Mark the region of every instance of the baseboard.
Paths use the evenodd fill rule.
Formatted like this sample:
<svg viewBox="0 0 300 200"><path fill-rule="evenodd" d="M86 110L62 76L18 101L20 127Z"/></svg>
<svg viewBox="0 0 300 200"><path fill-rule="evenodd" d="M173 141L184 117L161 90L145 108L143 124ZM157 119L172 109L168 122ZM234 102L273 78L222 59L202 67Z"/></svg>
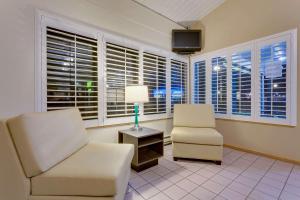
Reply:
<svg viewBox="0 0 300 200"><path fill-rule="evenodd" d="M277 156L264 153L260 152L247 149L239 147L238 147L231 145L225 144L222 146L227 147L237 150L245 152L254 154L267 157L269 158L278 160L291 163L300 165L300 161L298 160L294 160L281 157Z"/></svg>
<svg viewBox="0 0 300 200"><path fill-rule="evenodd" d="M171 140L170 136L165 136L164 139L164 145L168 145L172 143Z"/></svg>

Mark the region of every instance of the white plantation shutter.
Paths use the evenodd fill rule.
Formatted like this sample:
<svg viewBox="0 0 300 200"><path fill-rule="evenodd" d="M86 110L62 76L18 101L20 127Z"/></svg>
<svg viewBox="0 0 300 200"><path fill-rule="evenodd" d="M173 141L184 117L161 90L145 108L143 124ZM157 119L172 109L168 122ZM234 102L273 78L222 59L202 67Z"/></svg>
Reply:
<svg viewBox="0 0 300 200"><path fill-rule="evenodd" d="M137 50L114 44L110 43L106 43L106 117L109 118L121 117L134 115L134 104L130 103L125 103L125 87L131 85L137 85L139 82L139 51Z"/></svg>
<svg viewBox="0 0 300 200"><path fill-rule="evenodd" d="M282 41L284 42L280 42L264 46L260 50L260 86L260 116L270 118L281 118L285 119L287 116L287 54L287 45L286 41Z"/></svg>
<svg viewBox="0 0 300 200"><path fill-rule="evenodd" d="M53 28L47 27L46 37L47 61L47 111L77 107L78 107L84 120L93 119L98 119L98 55L97 40L95 39Z"/></svg>
<svg viewBox="0 0 300 200"><path fill-rule="evenodd" d="M237 53L232 54L232 67L231 71L232 75L232 110L232 114L235 115L250 116L251 114L251 69L252 65L251 60L251 51L249 50L250 51L245 51Z"/></svg>
<svg viewBox="0 0 300 200"><path fill-rule="evenodd" d="M183 104L187 103L187 95L188 95L187 91L188 71L187 67L187 63L185 62L174 60L172 58L171 63L171 112L173 112L174 106L174 104Z"/></svg>
<svg viewBox="0 0 300 200"><path fill-rule="evenodd" d="M226 57L214 57L216 58L212 58L212 67L211 72L212 70L211 85L211 97L212 103L214 106L215 113L226 114L227 112L227 62Z"/></svg>
<svg viewBox="0 0 300 200"><path fill-rule="evenodd" d="M149 94L149 101L148 103L144 103L144 113L145 115L154 114L166 113L166 58L161 56L156 55L144 52L143 55L143 84L148 86Z"/></svg>
<svg viewBox="0 0 300 200"><path fill-rule="evenodd" d="M194 67L192 72L193 82L193 102L198 103L205 102L204 100L210 99L218 118L248 121L296 126L297 122L297 29L284 32L269 36L231 47L198 56L192 56L193 63ZM211 76L205 77L205 73L200 69L205 69L205 65L209 66L206 70L206 74L211 72Z"/></svg>
<svg viewBox="0 0 300 200"><path fill-rule="evenodd" d="M204 60L202 61L196 62L194 65L194 103L199 104L205 104L206 100L206 61Z"/></svg>

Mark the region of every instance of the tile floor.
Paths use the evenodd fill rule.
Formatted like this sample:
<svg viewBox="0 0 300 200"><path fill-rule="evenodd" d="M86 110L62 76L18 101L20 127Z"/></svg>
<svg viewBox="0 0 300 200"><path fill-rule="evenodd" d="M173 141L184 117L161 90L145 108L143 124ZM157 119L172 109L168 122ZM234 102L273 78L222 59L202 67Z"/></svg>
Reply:
<svg viewBox="0 0 300 200"><path fill-rule="evenodd" d="M154 200L196 200L200 199L207 200L213 199L218 200L238 200L242 199L257 200L272 200L276 199L287 200L300 200L300 166L248 153L242 152L227 148L224 148L224 158L221 166L215 165L214 163L197 161L181 160L175 162L172 158L171 145L165 146L165 156L159 160L159 165L153 167L138 173L134 171L132 171L125 200L143 200L147 199Z"/></svg>

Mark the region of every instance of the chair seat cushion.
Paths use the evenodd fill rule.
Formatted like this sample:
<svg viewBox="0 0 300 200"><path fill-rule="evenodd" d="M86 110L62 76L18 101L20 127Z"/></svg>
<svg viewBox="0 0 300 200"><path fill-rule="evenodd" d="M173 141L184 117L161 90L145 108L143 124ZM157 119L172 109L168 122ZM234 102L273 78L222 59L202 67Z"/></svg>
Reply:
<svg viewBox="0 0 300 200"><path fill-rule="evenodd" d="M134 150L133 149L133 145L129 144L117 144L95 143L90 143L68 158L44 173L32 178L32 195L45 195L84 196L115 196L125 183L127 185L128 176L130 168L130 164L133 157Z"/></svg>
<svg viewBox="0 0 300 200"><path fill-rule="evenodd" d="M216 130L212 128L200 128L180 127L174 127L171 134L171 139L173 142L184 143L196 144L209 145L223 145L223 136Z"/></svg>

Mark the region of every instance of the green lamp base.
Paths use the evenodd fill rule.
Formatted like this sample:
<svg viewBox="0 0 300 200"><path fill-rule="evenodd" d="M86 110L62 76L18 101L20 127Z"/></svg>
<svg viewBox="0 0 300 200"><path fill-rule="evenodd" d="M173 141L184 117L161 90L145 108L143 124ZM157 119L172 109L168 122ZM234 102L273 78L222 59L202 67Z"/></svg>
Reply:
<svg viewBox="0 0 300 200"><path fill-rule="evenodd" d="M131 130L135 130L138 131L142 130L142 127L139 126L138 115L139 111L139 107L138 103L135 103L134 106L135 116L135 120L134 127L131 128Z"/></svg>

